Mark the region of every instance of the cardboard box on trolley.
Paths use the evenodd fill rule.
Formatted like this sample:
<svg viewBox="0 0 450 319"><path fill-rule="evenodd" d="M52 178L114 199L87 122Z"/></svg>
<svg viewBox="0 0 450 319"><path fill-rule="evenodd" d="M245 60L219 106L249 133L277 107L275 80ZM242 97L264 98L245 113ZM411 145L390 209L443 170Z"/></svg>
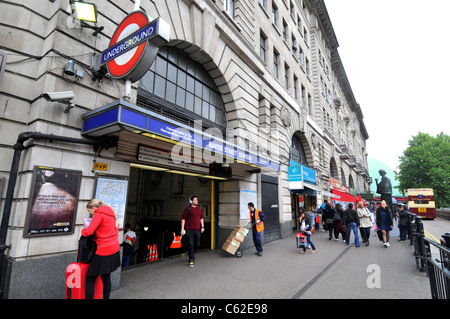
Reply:
<svg viewBox="0 0 450 319"><path fill-rule="evenodd" d="M248 230L244 227L236 226L229 236L225 242L222 247L222 249L230 253L231 254L235 254L235 253L239 248L241 244L244 240L246 235L248 234Z"/></svg>
<svg viewBox="0 0 450 319"><path fill-rule="evenodd" d="M244 227L236 226L228 238L228 240L234 239L242 243L248 233L248 229Z"/></svg>

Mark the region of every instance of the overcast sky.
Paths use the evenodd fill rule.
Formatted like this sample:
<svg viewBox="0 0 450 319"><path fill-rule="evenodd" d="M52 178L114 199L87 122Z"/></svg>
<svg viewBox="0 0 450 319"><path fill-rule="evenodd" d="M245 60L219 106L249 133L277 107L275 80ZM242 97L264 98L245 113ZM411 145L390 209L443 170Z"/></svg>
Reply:
<svg viewBox="0 0 450 319"><path fill-rule="evenodd" d="M441 132L450 135L449 123L450 71L450 0L431 0L427 1L407 0L324 0L339 43L338 51L357 102L361 107L369 137L367 143L368 157L382 161L394 170L399 163L398 158L408 146L408 141L420 131L435 136Z"/></svg>

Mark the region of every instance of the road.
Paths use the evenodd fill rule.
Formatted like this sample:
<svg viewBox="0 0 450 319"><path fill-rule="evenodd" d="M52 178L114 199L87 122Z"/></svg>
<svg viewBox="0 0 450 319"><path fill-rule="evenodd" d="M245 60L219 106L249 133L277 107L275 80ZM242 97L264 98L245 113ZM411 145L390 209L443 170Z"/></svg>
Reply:
<svg viewBox="0 0 450 319"><path fill-rule="evenodd" d="M422 220L424 225L425 237L431 240L433 240L439 243L442 238L441 236L446 233L450 231L450 221L439 218L434 219L436 220Z"/></svg>

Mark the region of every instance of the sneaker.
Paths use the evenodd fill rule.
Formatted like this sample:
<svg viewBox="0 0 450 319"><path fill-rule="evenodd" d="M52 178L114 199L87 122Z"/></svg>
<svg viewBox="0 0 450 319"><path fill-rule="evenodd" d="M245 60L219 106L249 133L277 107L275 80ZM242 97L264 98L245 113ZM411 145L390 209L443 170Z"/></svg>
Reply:
<svg viewBox="0 0 450 319"><path fill-rule="evenodd" d="M388 248L387 243L384 243L385 248Z"/></svg>
<svg viewBox="0 0 450 319"><path fill-rule="evenodd" d="M391 247L390 246L389 242L386 243L387 247Z"/></svg>
<svg viewBox="0 0 450 319"><path fill-rule="evenodd" d="M189 261L189 268L194 268L194 262L193 261Z"/></svg>

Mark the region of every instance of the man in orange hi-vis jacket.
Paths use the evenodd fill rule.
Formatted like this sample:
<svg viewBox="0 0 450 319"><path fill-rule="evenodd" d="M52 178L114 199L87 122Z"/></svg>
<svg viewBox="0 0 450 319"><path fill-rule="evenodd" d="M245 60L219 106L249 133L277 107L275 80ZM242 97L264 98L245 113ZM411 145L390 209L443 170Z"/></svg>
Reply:
<svg viewBox="0 0 450 319"><path fill-rule="evenodd" d="M249 201L248 206L249 211L250 209L250 218L252 226L252 229L253 241L257 251L254 253L261 257L263 255L263 251L261 239L261 233L263 229L264 231L264 225L263 221L265 220L265 216L264 215L260 210L255 208L253 203Z"/></svg>

